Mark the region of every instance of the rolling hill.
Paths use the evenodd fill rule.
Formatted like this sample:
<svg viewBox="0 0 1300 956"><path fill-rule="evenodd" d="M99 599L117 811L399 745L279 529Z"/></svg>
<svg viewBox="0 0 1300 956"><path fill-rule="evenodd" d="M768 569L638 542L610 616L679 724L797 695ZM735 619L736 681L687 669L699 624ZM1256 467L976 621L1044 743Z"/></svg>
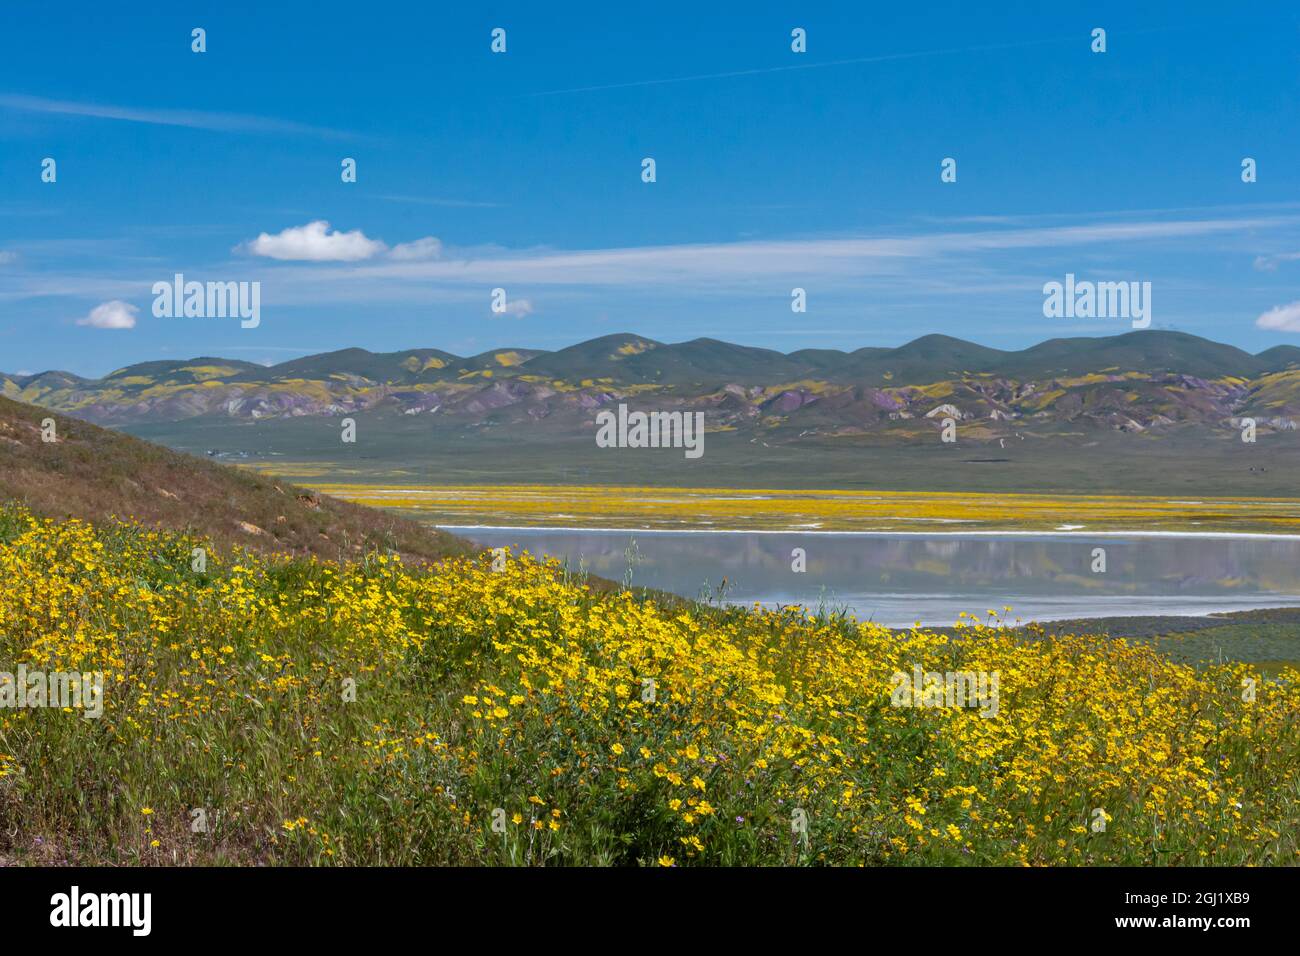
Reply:
<svg viewBox="0 0 1300 956"><path fill-rule="evenodd" d="M18 501L40 516L102 522L111 517L132 519L151 527L193 530L224 546L233 544L264 553L308 554L326 558L353 558L374 548L396 551L409 561L432 560L477 550L460 539L391 514L353 505L218 463L185 455L138 439L0 397L0 502ZM54 419L53 441L43 441L43 421Z"/></svg>

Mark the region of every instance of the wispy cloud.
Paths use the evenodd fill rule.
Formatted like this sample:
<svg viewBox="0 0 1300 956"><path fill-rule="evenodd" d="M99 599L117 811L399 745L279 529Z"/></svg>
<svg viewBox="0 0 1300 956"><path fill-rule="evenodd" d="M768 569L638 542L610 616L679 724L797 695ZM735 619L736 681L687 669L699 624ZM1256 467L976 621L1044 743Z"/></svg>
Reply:
<svg viewBox="0 0 1300 956"><path fill-rule="evenodd" d="M911 264L927 264L954 257L1018 250L1058 250L1136 242L1171 242L1294 224L1297 217L1275 217L1082 224L1025 229L997 229L933 233L921 235L766 240L564 251L545 249L513 252L496 249L449 252L436 261L413 263L385 261L365 264L346 270L321 270L312 273L312 281L372 279L502 284L506 283L587 286L660 286L671 283L684 288L700 288L719 283L748 283L767 277L811 278L816 277L864 278L902 272Z"/></svg>
<svg viewBox="0 0 1300 956"><path fill-rule="evenodd" d="M1262 255L1257 257L1254 261L1254 269L1261 271L1276 271L1278 264L1300 260L1300 252L1289 253L1270 255Z"/></svg>
<svg viewBox="0 0 1300 956"><path fill-rule="evenodd" d="M222 345L223 351L232 352L236 351L263 352L275 352L306 355L328 350L319 345L308 347L291 347L258 345L254 346Z"/></svg>
<svg viewBox="0 0 1300 956"><path fill-rule="evenodd" d="M535 298L542 287L566 299L605 300L612 291L659 296L688 296L692 301L783 296L794 286L806 287L824 307L837 300L889 305L892 314L949 302L971 309L979 301L994 307L1023 295L1038 296L1045 279L1090 269L1098 278L1123 277L1140 268L1151 279L1152 254L1175 271L1185 255L1202 249L1209 237L1256 253L1262 235L1286 248L1295 239L1300 213L1114 221L1085 220L1026 227L956 228L847 236L828 236L568 250L550 248L510 249L499 246L444 247L432 236L392 246L359 231L337 232L323 220L259 237L239 248L262 256L260 260L206 264L208 269L236 279L258 280L280 305L403 304L466 306L485 303L490 289L507 288L510 299ZM34 271L9 267L0 272L0 302L56 296L135 301L172 268L144 272L134 263L129 273L120 268L96 276L83 271ZM1198 272L1176 273L1176 291L1190 295L1210 290Z"/></svg>
<svg viewBox="0 0 1300 956"><path fill-rule="evenodd" d="M381 195L372 196L374 198L389 202L438 207L461 208L500 208L505 204L494 202L478 201L444 197L432 197L401 195Z"/></svg>
<svg viewBox="0 0 1300 956"><path fill-rule="evenodd" d="M135 278L124 277L115 270L112 274L95 275L66 272L13 270L14 274L0 272L0 302L55 297L98 299L113 297L127 298L147 292L154 279L143 275Z"/></svg>
<svg viewBox="0 0 1300 956"><path fill-rule="evenodd" d="M389 252L390 258L400 261L417 261L435 259L441 255L442 243L436 237L426 237L407 243L402 243L395 246Z"/></svg>
<svg viewBox="0 0 1300 956"><path fill-rule="evenodd" d="M262 133L289 133L311 135L329 138L348 138L348 133L282 119L243 114L171 109L140 108L61 100L14 94L0 94L0 109L34 113L74 116L225 132Z"/></svg>

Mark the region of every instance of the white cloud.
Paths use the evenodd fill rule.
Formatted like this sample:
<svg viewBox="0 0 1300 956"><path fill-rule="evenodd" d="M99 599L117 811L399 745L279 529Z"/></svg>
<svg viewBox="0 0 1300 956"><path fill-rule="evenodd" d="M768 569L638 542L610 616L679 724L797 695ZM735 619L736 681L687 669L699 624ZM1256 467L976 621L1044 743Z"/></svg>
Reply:
<svg viewBox="0 0 1300 956"><path fill-rule="evenodd" d="M529 299L520 298L508 300L505 306L503 314L513 316L519 318L524 318L534 312L534 307Z"/></svg>
<svg viewBox="0 0 1300 956"><path fill-rule="evenodd" d="M369 259L386 251L388 247L381 241L369 239L359 230L348 232L331 231L328 221L318 220L299 227L290 227L275 235L263 233L243 247L251 254L284 261L351 262Z"/></svg>
<svg viewBox="0 0 1300 956"><path fill-rule="evenodd" d="M435 237L425 237L409 243L404 243L394 246L389 254L391 259L402 261L433 259L437 258L441 255L442 243Z"/></svg>
<svg viewBox="0 0 1300 956"><path fill-rule="evenodd" d="M417 262L437 259L441 256L442 244L439 239L429 236L390 247L381 240L368 238L360 229L347 232L330 229L330 224L324 220L315 220L303 226L287 228L277 234L262 233L257 238L238 247L236 251L243 251L259 256L285 261L332 262L356 262L382 257L399 262Z"/></svg>
<svg viewBox="0 0 1300 956"><path fill-rule="evenodd" d="M1276 307L1260 315L1255 322L1256 327L1267 330L1300 332L1300 300Z"/></svg>
<svg viewBox="0 0 1300 956"><path fill-rule="evenodd" d="M17 257L17 254L11 251L4 250L0 250L0 265L7 264L16 261Z"/></svg>
<svg viewBox="0 0 1300 956"><path fill-rule="evenodd" d="M136 323L135 315L139 311L136 307L119 300L113 300L102 304L92 309L88 315L77 322L78 325L104 329L129 329L134 327Z"/></svg>

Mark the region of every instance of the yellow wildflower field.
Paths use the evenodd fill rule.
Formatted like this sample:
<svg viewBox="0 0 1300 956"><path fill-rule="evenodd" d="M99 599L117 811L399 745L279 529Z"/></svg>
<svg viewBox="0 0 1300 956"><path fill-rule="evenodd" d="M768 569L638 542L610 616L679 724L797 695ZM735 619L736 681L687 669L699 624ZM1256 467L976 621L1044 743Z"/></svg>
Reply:
<svg viewBox="0 0 1300 956"><path fill-rule="evenodd" d="M778 530L955 532L1020 530L1159 531L1300 534L1300 500L1251 497L1181 499L1155 496L956 493L879 491L672 488L644 486L502 485L407 485L320 482L306 476L313 487L335 497L370 506L395 509L418 518L449 526L478 524L548 526Z"/></svg>
<svg viewBox="0 0 1300 956"><path fill-rule="evenodd" d="M1300 672L1266 679L1243 663L1196 668L1167 661L1149 648L1086 635L1049 639L981 617L952 632L895 632L842 617L701 605L624 590L596 592L555 564L527 556L460 558L416 568L379 553L347 565L209 551L203 540L134 526L41 520L13 507L0 510L0 669L103 673L103 716L49 707L0 708L0 856L21 862L526 865L1293 864L1300 859ZM920 672L997 674L997 713L939 700L898 707L898 676Z"/></svg>

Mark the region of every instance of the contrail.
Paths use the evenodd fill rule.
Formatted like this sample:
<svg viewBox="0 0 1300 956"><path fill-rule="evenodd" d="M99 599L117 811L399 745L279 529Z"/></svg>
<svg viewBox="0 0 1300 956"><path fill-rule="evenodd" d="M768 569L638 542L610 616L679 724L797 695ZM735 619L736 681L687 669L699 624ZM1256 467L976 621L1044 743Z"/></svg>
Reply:
<svg viewBox="0 0 1300 956"><path fill-rule="evenodd" d="M924 51L920 51L783 66L637 81L612 84L543 91L525 95L532 97L537 97L670 84L712 79L730 78L847 65L875 63L976 52L988 52L1066 43L1075 41L1055 39Z"/></svg>
<svg viewBox="0 0 1300 956"><path fill-rule="evenodd" d="M182 127L222 132L283 133L307 134L335 138L345 138L350 134L280 119L242 114L219 113L191 110L137 108L50 99L24 95L0 94L0 108L28 112L88 117L155 125Z"/></svg>

